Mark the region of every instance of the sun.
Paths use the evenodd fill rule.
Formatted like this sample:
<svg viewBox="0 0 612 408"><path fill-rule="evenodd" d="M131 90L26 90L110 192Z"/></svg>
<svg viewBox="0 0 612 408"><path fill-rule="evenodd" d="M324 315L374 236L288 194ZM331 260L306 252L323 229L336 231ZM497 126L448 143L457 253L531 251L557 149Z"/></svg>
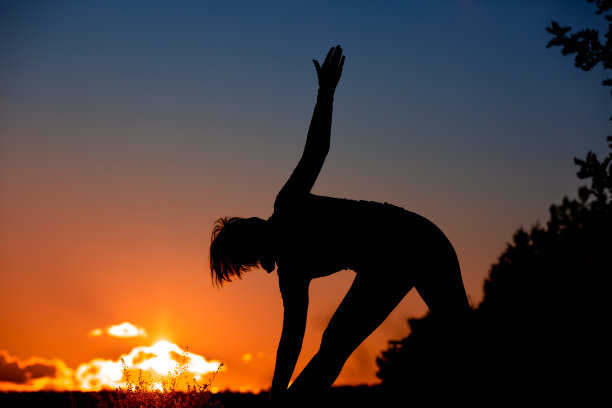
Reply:
<svg viewBox="0 0 612 408"><path fill-rule="evenodd" d="M88 363L81 364L76 371L76 376L81 389L95 391L102 389L114 389L124 384L125 380L124 376L125 370L129 372L144 372L153 377L163 377L181 370L190 378L196 381L202 381L208 374L220 371L221 363L214 361L208 361L198 354L192 353L167 340L160 340L150 346L141 346L133 348L129 353L123 355L117 360L110 360L96 359Z"/></svg>

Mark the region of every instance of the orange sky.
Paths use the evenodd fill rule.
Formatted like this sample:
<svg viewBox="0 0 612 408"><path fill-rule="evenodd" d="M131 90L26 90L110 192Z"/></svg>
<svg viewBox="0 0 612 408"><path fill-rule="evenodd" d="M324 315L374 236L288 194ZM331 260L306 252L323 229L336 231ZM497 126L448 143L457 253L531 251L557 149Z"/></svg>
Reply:
<svg viewBox="0 0 612 408"><path fill-rule="evenodd" d="M3 200L3 231L0 248L1 268L13 272L2 276L3 287L10 288L0 300L0 332L11 334L2 336L0 348L23 361L33 357L60 360L73 369L96 358L115 360L137 346L149 346L160 340L168 340L208 359L223 362L226 368L214 382L220 388L264 390L270 386L275 352L281 329L282 305L275 275L255 269L242 279L217 290L212 286L207 264L209 236L213 221L218 214L223 214L223 200L212 201L205 193L190 186L179 187L160 182L155 189L146 185L130 191L128 181L112 182L97 179L93 185L80 180L83 174L55 175L56 169L46 168L6 181L4 186L15 193ZM407 318L422 315L426 310L418 295L412 292L389 318L350 358L336 384L375 383L375 358L386 346L388 340L401 338L408 334ZM352 281L353 272L345 271L312 283L308 326L302 355L297 368L298 372L316 352L324 328ZM92 337L87 335L94 329L117 324L125 321L144 328L148 336L132 338ZM469 259L470 248L457 245L464 268L484 267L489 260ZM470 296L479 299L481 282L468 281ZM175 203L166 196L168 189L188 199ZM254 215L266 216L264 208ZM253 202L243 205L253 208Z"/></svg>

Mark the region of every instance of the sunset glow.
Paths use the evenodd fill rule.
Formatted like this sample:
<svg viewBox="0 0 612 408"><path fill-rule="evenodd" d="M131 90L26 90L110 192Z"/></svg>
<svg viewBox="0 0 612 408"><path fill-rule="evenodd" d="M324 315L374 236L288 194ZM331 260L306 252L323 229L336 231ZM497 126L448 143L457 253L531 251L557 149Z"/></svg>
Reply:
<svg viewBox="0 0 612 408"><path fill-rule="evenodd" d="M142 370L152 376L164 376L177 370L182 366L186 366L186 372L197 381L203 380L205 375L217 371L220 367L220 362L206 361L203 357L196 354L188 353L175 344L168 341L159 341L151 346L140 346L133 349L116 360L108 360L98 359L82 364L77 368L75 376L78 389L88 391L97 391L103 389L112 389L125 385L123 361L131 373L135 370Z"/></svg>
<svg viewBox="0 0 612 408"><path fill-rule="evenodd" d="M150 346L139 346L113 360L97 358L81 364L74 370L66 366L64 362L58 359L51 360L33 357L24 361L12 356L6 351L0 351L0 391L36 391L43 390L66 391L91 391L110 390L125 386L124 365L132 377L137 377L139 369L152 379L159 378L182 370L188 380L206 381L207 375L219 371L220 362L206 360L203 356L190 352L169 341L161 340ZM128 323L109 327L108 333L114 327L136 327ZM156 384L161 388L161 383ZM154 388L156 383L152 382Z"/></svg>

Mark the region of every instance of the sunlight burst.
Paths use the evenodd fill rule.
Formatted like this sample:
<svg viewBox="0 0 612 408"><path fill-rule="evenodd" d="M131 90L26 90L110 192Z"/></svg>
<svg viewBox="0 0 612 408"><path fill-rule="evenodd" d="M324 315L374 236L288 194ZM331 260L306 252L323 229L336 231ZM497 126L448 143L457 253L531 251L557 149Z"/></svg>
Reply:
<svg viewBox="0 0 612 408"><path fill-rule="evenodd" d="M95 391L103 389L113 389L123 385L124 381L124 368L121 360L125 361L126 368L130 371L140 370L154 374L164 376L180 368L182 363L185 367L188 374L197 381L202 380L205 375L219 370L220 363L215 361L207 361L202 356L187 352L175 344L163 339L149 347L141 346L134 348L130 353L122 355L118 360L111 360L95 359L88 363L81 364L76 371L76 378L82 390Z"/></svg>

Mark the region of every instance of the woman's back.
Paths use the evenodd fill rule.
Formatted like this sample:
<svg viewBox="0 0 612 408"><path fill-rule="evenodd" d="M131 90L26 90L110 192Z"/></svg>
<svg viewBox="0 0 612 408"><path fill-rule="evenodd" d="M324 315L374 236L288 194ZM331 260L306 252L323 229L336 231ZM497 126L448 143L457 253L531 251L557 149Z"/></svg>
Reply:
<svg viewBox="0 0 612 408"><path fill-rule="evenodd" d="M272 223L275 237L279 238L275 243L279 267L290 265L292 269L310 269L309 273L312 277L325 276L343 269L351 269L359 273L363 271L385 273L385 271L372 271L377 269L401 265L402 259L410 257L412 263L417 255L429 258L427 252L433 242L439 243L432 247L439 248L440 241L447 241L445 236L435 225L419 215L394 205L369 201L334 198L309 194L303 197L284 197L280 193L274 205L274 213L270 219Z"/></svg>

